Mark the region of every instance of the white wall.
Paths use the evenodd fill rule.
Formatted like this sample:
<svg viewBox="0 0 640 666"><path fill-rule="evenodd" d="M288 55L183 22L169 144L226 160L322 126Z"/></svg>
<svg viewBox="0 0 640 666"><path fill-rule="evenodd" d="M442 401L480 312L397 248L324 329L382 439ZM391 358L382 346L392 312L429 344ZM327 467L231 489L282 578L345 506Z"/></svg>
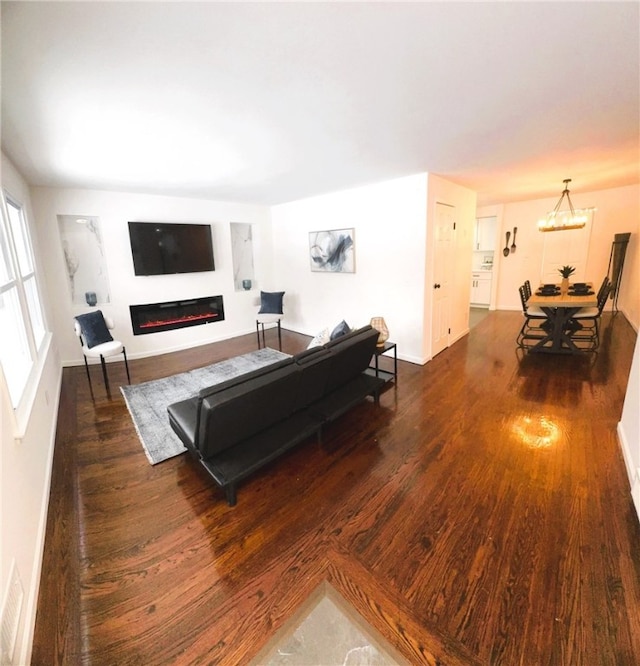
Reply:
<svg viewBox="0 0 640 666"><path fill-rule="evenodd" d="M466 331L476 194L436 176L423 174L278 206L272 208L178 198L108 192L35 188L30 202L26 183L3 156L3 185L26 206L29 219L36 228L36 255L47 315L54 337L35 396L33 413L22 441L15 442L6 388L0 379L2 450L2 593L6 595L6 577L14 557L26 592L16 662L29 662L45 525L62 360L82 363L79 345L72 331L72 318L78 312L71 302L57 224L57 214L95 216L101 220L111 286L112 304L103 308L116 318L118 332L132 356L144 356L223 339L254 330L257 291L234 292L229 231L229 221L255 223L256 276L258 289L285 290L285 327L311 335L344 319L353 327L367 323L372 316L384 315L401 358L422 364L430 358L431 260L433 249L429 236L429 223L438 202L455 206L459 223L455 272L457 283L452 315L452 339ZM127 228L128 220L206 222L214 225L215 273L141 278L134 277ZM632 231L619 305L633 324L638 327L640 260L638 256L639 186L575 196L575 206L597 206L588 267L592 275L605 275L614 233ZM477 214L497 214L503 231L518 225L518 251L505 262L497 252L496 304L500 308L519 309L516 285L539 274L541 259L540 235L536 226L537 218L555 205L556 199L495 206ZM142 336L132 336L128 304L223 294L227 318L225 322ZM308 231L355 227L356 270L354 274L311 273L309 266ZM625 458L631 471L640 467L638 424L638 346L620 428L625 444ZM636 506L640 490L636 482Z"/></svg>
<svg viewBox="0 0 640 666"><path fill-rule="evenodd" d="M421 365L431 358L431 317L433 248L429 220L434 218L436 203L445 203L455 207L458 221L456 233L457 252L455 261L450 316L452 342L468 331L468 315L471 256L476 200L475 193L431 174L422 173L411 176L285 204L272 208L273 242L275 261L274 272L279 288L286 290L286 327L312 336L324 328L331 328L344 318L351 327L367 324L372 316L383 316L390 330L390 338L398 344L398 357ZM308 238L310 231L355 227L356 269L354 275L310 272Z"/></svg>
<svg viewBox="0 0 640 666"><path fill-rule="evenodd" d="M618 426L618 433L630 481L633 501L639 518L640 518L640 338L637 338L636 344L621 420Z"/></svg>
<svg viewBox="0 0 640 666"><path fill-rule="evenodd" d="M4 377L0 372L0 427L1 437L0 470L1 485L0 528L2 589L2 601L6 599L10 565L15 561L24 592L14 663L29 664L37 603L47 511L58 402L61 380L61 368L55 338L48 350L39 375L33 379L34 397L30 416L21 439L15 440L16 429L14 424L13 411ZM39 268L44 253L37 239L28 188L21 176L3 154L2 159L2 185L25 209L34 243L38 278L45 305L45 316L50 319L51 309L46 306L50 301L47 282Z"/></svg>
<svg viewBox="0 0 640 666"><path fill-rule="evenodd" d="M52 329L58 341L63 364L82 363L79 343L73 332L72 317L91 308L72 305L56 215L97 216L100 220L111 291L111 303L99 307L114 318L116 325L114 335L125 343L128 356L135 358L191 347L255 331L256 300L260 293L255 288L247 292L235 291L231 255L230 222L244 222L255 224L254 245L257 289L270 289L271 256L272 252L269 208L265 207L181 198L98 191L42 188L34 188L32 193L40 243L49 250L43 258L43 266L53 299ZM195 222L212 224L216 270L212 272L175 275L138 277L134 276L127 221ZM129 305L220 295L224 297L225 321L211 324L136 336L132 332Z"/></svg>
<svg viewBox="0 0 640 666"><path fill-rule="evenodd" d="M612 243L616 233L632 232L628 246L623 279L617 305L637 331L640 326L640 259L639 255L640 207L640 185L633 185L624 187L570 195L575 208L596 207L592 227L586 273L587 278L599 283L607 272ZM504 258L501 252L497 251L494 265L494 281L497 277L496 309L521 309L517 287L527 279L534 283L539 280L542 261L544 234L537 230L537 220L554 208L560 195L552 199L544 199L504 204L500 207L484 207L478 209L478 216L500 213L501 233L500 238L504 241L506 231L518 227L517 253Z"/></svg>
<svg viewBox="0 0 640 666"><path fill-rule="evenodd" d="M305 334L313 335L325 328L331 329L343 319L353 328L368 324L372 316L383 316L390 331L390 339L398 343L398 357L414 362L424 363L422 344L424 324L423 312L426 232L427 174L412 176L272 207L275 287L285 291L285 326ZM355 228L355 274L311 272L309 256L309 231Z"/></svg>

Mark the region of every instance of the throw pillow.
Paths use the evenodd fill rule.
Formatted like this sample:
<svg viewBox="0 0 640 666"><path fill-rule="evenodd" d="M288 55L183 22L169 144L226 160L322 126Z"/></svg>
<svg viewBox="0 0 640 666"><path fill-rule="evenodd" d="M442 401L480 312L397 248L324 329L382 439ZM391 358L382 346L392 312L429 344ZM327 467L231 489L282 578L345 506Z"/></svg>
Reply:
<svg viewBox="0 0 640 666"><path fill-rule="evenodd" d="M333 340L341 336L348 334L351 330L345 320L342 320L333 330L330 335L330 339Z"/></svg>
<svg viewBox="0 0 640 666"><path fill-rule="evenodd" d="M284 292L265 292L261 291L261 304L259 314L283 314L283 302Z"/></svg>
<svg viewBox="0 0 640 666"><path fill-rule="evenodd" d="M315 347L321 346L325 344L330 340L330 336L328 328L326 328L320 332L312 339L307 348L308 349Z"/></svg>
<svg viewBox="0 0 640 666"><path fill-rule="evenodd" d="M107 327L101 310L97 310L86 314L76 316L75 318L78 322L80 326L85 345L89 348L108 342L112 341L113 339Z"/></svg>

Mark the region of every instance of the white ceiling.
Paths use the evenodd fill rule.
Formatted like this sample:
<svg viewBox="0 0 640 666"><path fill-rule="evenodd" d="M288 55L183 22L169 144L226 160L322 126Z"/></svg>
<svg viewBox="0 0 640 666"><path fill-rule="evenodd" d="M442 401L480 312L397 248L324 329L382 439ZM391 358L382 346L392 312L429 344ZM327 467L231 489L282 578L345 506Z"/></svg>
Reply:
<svg viewBox="0 0 640 666"><path fill-rule="evenodd" d="M571 191L577 193L639 182L640 53L639 3L534 2L318 3L2 2L2 148L31 184L155 193L265 204L273 204L424 171L433 172L477 191L481 205L559 195L563 178L572 177Z"/></svg>

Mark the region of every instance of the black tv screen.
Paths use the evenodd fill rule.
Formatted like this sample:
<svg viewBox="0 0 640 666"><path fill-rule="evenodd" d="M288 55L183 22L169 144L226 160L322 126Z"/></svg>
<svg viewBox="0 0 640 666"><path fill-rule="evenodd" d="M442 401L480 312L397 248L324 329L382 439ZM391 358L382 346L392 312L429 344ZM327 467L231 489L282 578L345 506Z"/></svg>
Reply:
<svg viewBox="0 0 640 666"><path fill-rule="evenodd" d="M135 275L156 275L211 271L215 270L212 240L211 226L206 224L156 223L152 222L128 222Z"/></svg>

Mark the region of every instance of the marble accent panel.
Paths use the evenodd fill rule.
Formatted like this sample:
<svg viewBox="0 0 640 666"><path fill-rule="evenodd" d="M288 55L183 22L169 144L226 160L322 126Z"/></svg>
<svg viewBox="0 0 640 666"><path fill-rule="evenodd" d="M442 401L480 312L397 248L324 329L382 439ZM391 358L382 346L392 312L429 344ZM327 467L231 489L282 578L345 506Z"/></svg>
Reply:
<svg viewBox="0 0 640 666"><path fill-rule="evenodd" d="M248 223L236 223L232 222L230 225L234 287L236 291L240 291L247 290L245 281L250 279L251 283L250 289L256 289L256 284L254 270L253 243L252 232L252 225Z"/></svg>
<svg viewBox="0 0 640 666"><path fill-rule="evenodd" d="M377 631L366 622L335 589L326 582L309 597L301 610L276 635L251 664L255 666L398 666L407 664Z"/></svg>
<svg viewBox="0 0 640 666"><path fill-rule="evenodd" d="M58 222L67 275L69 281L72 304L77 305L88 305L105 304L110 302L110 291L106 260L100 227L99 217L89 216L57 215Z"/></svg>

